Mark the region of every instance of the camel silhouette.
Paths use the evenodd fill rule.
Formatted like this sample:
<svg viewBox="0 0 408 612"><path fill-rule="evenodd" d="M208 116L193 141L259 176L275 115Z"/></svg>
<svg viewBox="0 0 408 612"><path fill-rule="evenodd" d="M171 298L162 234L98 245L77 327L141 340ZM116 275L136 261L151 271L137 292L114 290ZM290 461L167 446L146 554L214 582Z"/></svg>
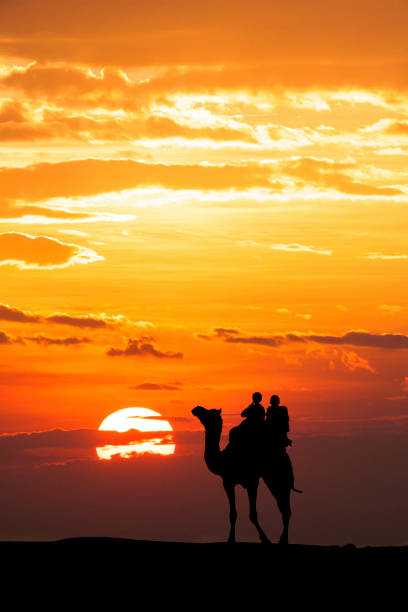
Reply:
<svg viewBox="0 0 408 612"><path fill-rule="evenodd" d="M205 428L205 444L204 459L209 470L213 473L222 477L223 486L228 497L230 508L230 530L228 542L235 543L235 528L237 517L235 494L235 486L239 484L247 490L250 511L249 518L257 530L262 543L271 543L258 522L257 511L257 495L260 476L264 481L267 487L275 498L282 517L283 529L278 543L284 545L288 544L288 535L289 523L291 515L290 496L292 490L302 492L294 487L294 478L291 462L289 457L284 449L272 449L268 452L262 452L262 462L248 460L248 454L240 453L229 444L221 451L220 446L220 441L223 425L221 414L221 409L206 409L201 406L196 406L192 411L193 415L197 417Z"/></svg>

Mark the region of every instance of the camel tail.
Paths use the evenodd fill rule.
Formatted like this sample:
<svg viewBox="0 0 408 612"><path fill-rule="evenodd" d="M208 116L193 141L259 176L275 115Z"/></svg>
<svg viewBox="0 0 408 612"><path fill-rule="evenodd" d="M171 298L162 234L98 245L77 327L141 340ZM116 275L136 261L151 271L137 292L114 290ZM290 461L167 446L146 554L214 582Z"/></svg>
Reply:
<svg viewBox="0 0 408 612"><path fill-rule="evenodd" d="M303 493L303 490L296 489L293 485L292 487L292 490L295 492L299 493Z"/></svg>

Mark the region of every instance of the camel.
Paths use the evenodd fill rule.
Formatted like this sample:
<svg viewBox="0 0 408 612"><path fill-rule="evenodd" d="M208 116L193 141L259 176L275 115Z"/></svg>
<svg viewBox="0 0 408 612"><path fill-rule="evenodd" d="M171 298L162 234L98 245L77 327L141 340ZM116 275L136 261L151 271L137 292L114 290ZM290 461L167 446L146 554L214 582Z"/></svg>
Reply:
<svg viewBox="0 0 408 612"><path fill-rule="evenodd" d="M291 515L290 496L292 490L302 492L294 488L294 480L292 466L286 451L271 452L267 461L261 461L270 465L263 466L256 462L249 463L246 456L239 456L229 443L222 451L220 447L220 440L223 424L220 410L212 409L208 410L201 406L196 406L192 411L193 415L197 417L205 428L205 446L204 459L209 470L213 473L222 477L223 486L228 497L230 509L230 529L228 543L236 542L235 531L237 516L235 497L235 486L240 484L247 490L250 511L249 518L256 528L262 543L271 543L258 522L257 513L257 495L260 476L275 498L282 516L283 528L279 541L280 545L287 545L289 524Z"/></svg>

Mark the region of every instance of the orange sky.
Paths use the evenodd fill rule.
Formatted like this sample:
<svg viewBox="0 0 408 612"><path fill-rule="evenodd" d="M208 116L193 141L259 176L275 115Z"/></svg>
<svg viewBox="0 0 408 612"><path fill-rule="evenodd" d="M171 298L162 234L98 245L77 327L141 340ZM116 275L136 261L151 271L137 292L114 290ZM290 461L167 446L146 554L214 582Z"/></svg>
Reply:
<svg viewBox="0 0 408 612"><path fill-rule="evenodd" d="M407 245L408 57L406 37L407 5L404 1L281 2L205 1L111 1L58 3L47 0L2 0L0 14L0 378L2 393L0 432L95 429L109 413L129 406L145 406L159 411L174 425L178 453L202 452L196 441L191 452L189 434L199 426L189 413L194 404L223 408L225 429L236 423L252 392L278 393L289 408L294 436L406 432L408 413Z"/></svg>

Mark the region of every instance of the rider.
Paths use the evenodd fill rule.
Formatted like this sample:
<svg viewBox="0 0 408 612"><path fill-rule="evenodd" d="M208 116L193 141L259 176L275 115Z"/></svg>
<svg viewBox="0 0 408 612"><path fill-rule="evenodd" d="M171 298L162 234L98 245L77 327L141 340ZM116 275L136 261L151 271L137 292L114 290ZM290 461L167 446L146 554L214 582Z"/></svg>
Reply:
<svg viewBox="0 0 408 612"><path fill-rule="evenodd" d="M259 434L265 420L265 409L261 404L262 398L262 394L256 391L252 396L252 403L242 411L241 415L245 419L238 425L230 430L229 439L234 445L237 443L246 443L259 442Z"/></svg>
<svg viewBox="0 0 408 612"><path fill-rule="evenodd" d="M273 442L284 448L292 445L292 441L288 438L287 434L289 431L289 417L287 407L280 404L280 398L276 395L272 395L270 399L270 404L267 409L266 416L266 424L271 435Z"/></svg>
<svg viewBox="0 0 408 612"><path fill-rule="evenodd" d="M254 392L252 396L252 402L247 408L242 411L241 416L247 419L242 424L246 422L251 426L262 425L264 421L265 417L265 409L261 404L262 398L262 394L258 392Z"/></svg>

